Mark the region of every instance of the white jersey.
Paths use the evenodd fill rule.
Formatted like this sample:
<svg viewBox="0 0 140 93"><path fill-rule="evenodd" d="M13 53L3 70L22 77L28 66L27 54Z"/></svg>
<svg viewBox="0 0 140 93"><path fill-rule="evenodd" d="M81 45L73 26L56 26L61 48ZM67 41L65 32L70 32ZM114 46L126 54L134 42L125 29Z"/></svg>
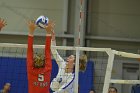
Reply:
<svg viewBox="0 0 140 93"><path fill-rule="evenodd" d="M74 89L73 88L74 82L73 82L75 78L75 74L73 73L65 73L66 63L61 57L58 53L56 49L51 49L53 56L57 62L58 64L59 62L58 67L59 65L59 70L57 75L56 78L53 79L51 83L51 86L50 86L53 91L56 91L53 93L74 93ZM53 45L55 42L52 42Z"/></svg>

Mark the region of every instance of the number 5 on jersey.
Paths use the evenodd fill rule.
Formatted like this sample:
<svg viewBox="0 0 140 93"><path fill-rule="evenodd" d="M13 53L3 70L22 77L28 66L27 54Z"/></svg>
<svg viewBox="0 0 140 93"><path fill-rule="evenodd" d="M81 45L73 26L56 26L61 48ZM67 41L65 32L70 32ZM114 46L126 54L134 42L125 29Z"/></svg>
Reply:
<svg viewBox="0 0 140 93"><path fill-rule="evenodd" d="M44 75L42 74L38 74L38 80L39 82L43 82L44 80Z"/></svg>

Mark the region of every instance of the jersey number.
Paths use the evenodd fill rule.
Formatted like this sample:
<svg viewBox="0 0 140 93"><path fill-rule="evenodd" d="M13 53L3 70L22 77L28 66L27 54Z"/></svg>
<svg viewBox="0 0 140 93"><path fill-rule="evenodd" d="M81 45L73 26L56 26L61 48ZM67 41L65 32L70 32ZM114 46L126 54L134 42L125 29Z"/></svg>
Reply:
<svg viewBox="0 0 140 93"><path fill-rule="evenodd" d="M38 81L42 82L43 80L44 82L44 75L40 74L38 76Z"/></svg>

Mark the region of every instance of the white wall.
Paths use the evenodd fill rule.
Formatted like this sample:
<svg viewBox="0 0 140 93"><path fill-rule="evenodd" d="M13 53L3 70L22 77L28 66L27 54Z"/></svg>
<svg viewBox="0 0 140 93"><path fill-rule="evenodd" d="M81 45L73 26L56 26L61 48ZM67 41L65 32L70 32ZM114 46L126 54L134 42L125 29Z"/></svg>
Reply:
<svg viewBox="0 0 140 93"><path fill-rule="evenodd" d="M91 19L92 21L91 26L92 24L91 33L92 35L97 36L115 37L132 38L139 38L140 40L139 34L140 36L140 10L139 12L140 7L140 5L139 7L140 1L138 0L104 0L92 0L92 6L91 8L92 12L91 12L92 17Z"/></svg>
<svg viewBox="0 0 140 93"><path fill-rule="evenodd" d="M56 25L56 33L62 33L63 12L64 4L64 0L0 0L0 17L6 19L8 25L6 27L2 33L15 34L26 34L27 36L27 29L28 31L25 20L31 19L32 20L37 18L38 16L43 15L44 15L55 21ZM39 32L35 32L39 35L44 35L45 32L41 31L43 32L37 31ZM38 30L40 30L39 28Z"/></svg>

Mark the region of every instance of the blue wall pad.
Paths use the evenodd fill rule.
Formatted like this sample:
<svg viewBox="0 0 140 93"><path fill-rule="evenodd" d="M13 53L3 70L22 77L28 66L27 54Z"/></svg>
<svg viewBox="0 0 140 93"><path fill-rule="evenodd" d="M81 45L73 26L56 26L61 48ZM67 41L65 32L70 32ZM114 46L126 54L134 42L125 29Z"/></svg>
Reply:
<svg viewBox="0 0 140 93"><path fill-rule="evenodd" d="M11 89L10 93L28 93L28 84L27 79L26 62L26 58L16 58L4 57L0 57L0 89L2 89L3 85L7 82L11 83ZM93 84L93 73L94 65L92 61L89 61L87 65L87 68L85 72L80 72L79 75L80 78L79 79L80 93L89 93L89 90L94 87ZM55 61L56 60L52 60L52 70L51 81L55 76L56 78L56 76L58 72L58 66Z"/></svg>
<svg viewBox="0 0 140 93"><path fill-rule="evenodd" d="M80 92L78 93L89 93L92 88L93 90L94 86L93 82L94 80L94 71L93 73L94 69L94 62L92 61L88 61L86 71L84 72L79 72L79 90Z"/></svg>

